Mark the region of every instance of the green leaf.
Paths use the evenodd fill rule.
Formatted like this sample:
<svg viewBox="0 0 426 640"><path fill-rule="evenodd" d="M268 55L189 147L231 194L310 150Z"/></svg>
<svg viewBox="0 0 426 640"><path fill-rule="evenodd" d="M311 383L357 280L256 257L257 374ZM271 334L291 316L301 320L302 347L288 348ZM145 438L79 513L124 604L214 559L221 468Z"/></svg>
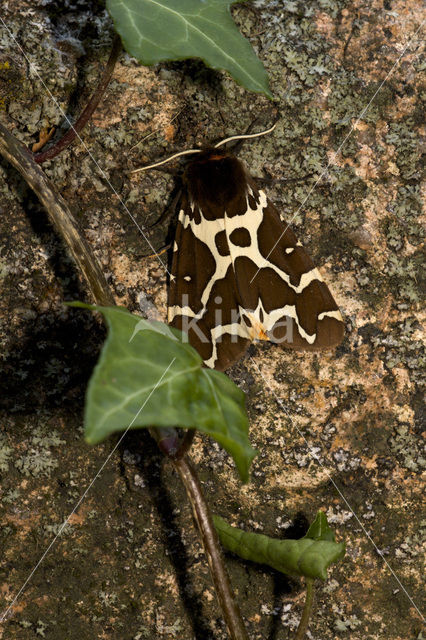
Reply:
<svg viewBox="0 0 426 640"><path fill-rule="evenodd" d="M75 302L68 305L102 312L109 330L99 359L88 385L85 407L85 438L91 444L96 444L114 432L129 428L178 426L186 428L196 428L212 437L233 457L242 480L247 482L249 466L257 452L251 447L248 438L248 421L245 409L244 393L223 373L203 368L202 358L185 340L185 334L160 322L149 322L120 307L101 307Z"/></svg>
<svg viewBox="0 0 426 640"><path fill-rule="evenodd" d="M222 544L226 549L235 553L245 559L270 566L279 571L286 574L304 576L308 578L320 578L324 580L327 578L327 570L330 564L343 557L345 552L345 544L327 540L318 540L305 537L298 540L281 540L269 537L262 534L250 533L229 525L221 517L213 516L215 526Z"/></svg>
<svg viewBox="0 0 426 640"><path fill-rule="evenodd" d="M153 65L163 61L191 58L201 58L206 65L214 69L223 69L229 72L237 83L252 91L262 93L271 98L266 71L247 40L241 35L232 19L229 8L236 0L107 0L106 5L126 50L140 62L145 65Z"/></svg>
<svg viewBox="0 0 426 640"><path fill-rule="evenodd" d="M325 540L335 542L335 538L334 533L328 524L327 518L325 513L319 510L316 517L314 521L310 526L304 538L309 538L315 540Z"/></svg>

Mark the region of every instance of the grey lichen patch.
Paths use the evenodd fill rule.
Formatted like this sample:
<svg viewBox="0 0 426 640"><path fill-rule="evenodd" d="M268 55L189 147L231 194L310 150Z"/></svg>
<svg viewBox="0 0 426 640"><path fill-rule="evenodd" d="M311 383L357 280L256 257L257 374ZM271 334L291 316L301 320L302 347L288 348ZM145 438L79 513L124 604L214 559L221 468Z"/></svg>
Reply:
<svg viewBox="0 0 426 640"><path fill-rule="evenodd" d="M43 638L46 638L46 630L48 629L49 625L39 618L37 621L37 625L35 630L35 634Z"/></svg>
<svg viewBox="0 0 426 640"><path fill-rule="evenodd" d="M13 53L14 64L20 76L20 82L15 85L20 87L18 96L13 84L9 91L3 85L3 93L7 106L7 113L13 117L14 121L22 125L30 136L40 130L41 126L51 126L59 123L61 116L58 107L66 108L66 99L76 79L73 75L73 69L59 50L55 48L53 38L48 36L43 39L38 36L41 31L47 35L50 31L50 26L44 15L29 7L22 12L27 14L27 18L21 21L19 38L25 43L25 57L16 45L16 36L13 29L8 30L1 26L0 31L0 47ZM38 95L45 94L49 90L51 95L41 99L37 99ZM56 96L57 106L51 98ZM50 40L51 46L46 46ZM35 29L37 23L39 30Z"/></svg>
<svg viewBox="0 0 426 640"><path fill-rule="evenodd" d="M386 367L390 370L401 366L405 367L408 374L413 383L422 387L424 383L423 371L426 361L425 345L418 334L420 327L419 323L416 317L408 317L402 322L394 323L386 336L372 336L372 345L379 347L378 354L383 361Z"/></svg>
<svg viewBox="0 0 426 640"><path fill-rule="evenodd" d="M49 625L41 619L39 619L34 623L29 620L24 619L19 621L18 626L24 629L31 629L33 634L38 637L43 638L47 638L46 632L49 627Z"/></svg>
<svg viewBox="0 0 426 640"><path fill-rule="evenodd" d="M348 614L344 615L341 609L335 605L333 605L333 608L338 615L339 613L339 617L336 617L335 623L335 627L336 631L341 633L350 631L354 631L363 624L361 620L355 615Z"/></svg>
<svg viewBox="0 0 426 640"><path fill-rule="evenodd" d="M422 198L419 185L408 184L399 188L396 199L391 202L389 206L390 216L384 220L384 229L387 241L391 249L398 251L404 246L404 240L407 239L412 245L416 246L423 241L425 233L421 218L422 210Z"/></svg>
<svg viewBox="0 0 426 640"><path fill-rule="evenodd" d="M417 531L411 535L406 536L402 543L397 548L395 554L404 564L413 564L421 560L424 554L424 548L426 541L426 521L422 521Z"/></svg>
<svg viewBox="0 0 426 640"><path fill-rule="evenodd" d="M394 434L389 440L390 449L397 457L405 468L411 471L417 472L426 469L426 457L422 446L415 434L411 430L410 425L399 423L395 428Z"/></svg>
<svg viewBox="0 0 426 640"><path fill-rule="evenodd" d="M20 64L13 58L4 53L0 53L0 114L8 109L11 101L18 100L21 96L23 82L25 82L25 75L24 70Z"/></svg>
<svg viewBox="0 0 426 640"><path fill-rule="evenodd" d="M51 448L56 448L65 443L59 436L55 430L49 432L45 429L38 427L32 433L28 439L21 446L26 452L15 460L15 466L22 475L35 477L42 476L50 476L51 472L58 467L59 462L54 456L54 452Z"/></svg>
<svg viewBox="0 0 426 640"><path fill-rule="evenodd" d="M19 489L11 489L10 491L6 492L2 500L5 504L11 504L15 503L18 498L20 497L21 493Z"/></svg>
<svg viewBox="0 0 426 640"><path fill-rule="evenodd" d="M8 441L4 435L0 434L0 472L6 473L8 471L9 465L10 460L13 449L8 445Z"/></svg>
<svg viewBox="0 0 426 640"><path fill-rule="evenodd" d="M46 536L50 539L59 535L64 537L73 533L73 528L69 523L65 523L47 524L43 525L43 531Z"/></svg>
<svg viewBox="0 0 426 640"><path fill-rule="evenodd" d="M407 180L419 179L421 176L421 168L420 164L421 158L421 150L419 134L414 117L408 116L398 121L389 124L389 131L385 138L386 142L394 146L395 150L396 163L400 172L402 179Z"/></svg>
<svg viewBox="0 0 426 640"><path fill-rule="evenodd" d="M10 177L10 172L7 171L5 162L0 162L0 193L3 201L7 201L10 203L22 202L24 198L26 189L23 186L22 182L16 174L12 177Z"/></svg>
<svg viewBox="0 0 426 640"><path fill-rule="evenodd" d="M424 256L422 250L410 256L400 257L390 254L385 270L390 279L396 302L418 302L423 298L424 284Z"/></svg>

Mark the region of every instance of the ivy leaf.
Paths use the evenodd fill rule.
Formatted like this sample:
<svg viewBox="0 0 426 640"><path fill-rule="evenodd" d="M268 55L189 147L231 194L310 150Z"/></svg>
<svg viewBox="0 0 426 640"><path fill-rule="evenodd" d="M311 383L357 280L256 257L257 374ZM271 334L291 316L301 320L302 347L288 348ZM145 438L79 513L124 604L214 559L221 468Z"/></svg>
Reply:
<svg viewBox="0 0 426 640"><path fill-rule="evenodd" d="M343 557L345 553L345 544L332 541L328 539L316 539L305 537L298 540L281 540L269 537L262 534L250 533L229 525L225 520L218 516L213 516L215 526L222 544L226 549L235 553L245 559L258 563L265 564L285 574L304 576L308 578L315 578L326 579L329 565Z"/></svg>
<svg viewBox="0 0 426 640"><path fill-rule="evenodd" d="M178 60L189 58L201 58L206 65L214 69L223 69L229 72L237 83L254 92L262 93L271 98L266 71L247 40L239 32L232 18L229 8L236 0L107 0L106 5L127 52L144 65L153 65L163 61Z"/></svg>
<svg viewBox="0 0 426 640"><path fill-rule="evenodd" d="M245 409L244 393L223 373L204 368L202 360L197 351L187 343L185 334L160 322L150 322L119 307L103 307L74 302L70 306L99 311L104 315L108 329L108 335L87 388L84 419L86 440L91 444L95 444L117 431L147 427L171 427L196 428L214 438L233 458L243 481L247 482L250 463L257 453L250 445L248 438L248 420Z"/></svg>
<svg viewBox="0 0 426 640"><path fill-rule="evenodd" d="M325 540L335 542L335 538L334 533L328 524L327 518L325 513L321 511L318 511L315 520L313 521L304 537L305 538L309 538L315 540Z"/></svg>

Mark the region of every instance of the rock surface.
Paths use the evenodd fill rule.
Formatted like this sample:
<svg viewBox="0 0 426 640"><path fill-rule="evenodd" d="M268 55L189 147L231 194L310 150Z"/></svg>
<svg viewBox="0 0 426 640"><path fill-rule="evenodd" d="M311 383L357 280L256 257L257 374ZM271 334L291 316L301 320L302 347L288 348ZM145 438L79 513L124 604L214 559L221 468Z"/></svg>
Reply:
<svg viewBox="0 0 426 640"><path fill-rule="evenodd" d="M127 170L176 152L241 132L258 116L260 130L280 118L274 134L245 144L240 156L255 176L272 175L269 193L311 252L346 316L347 335L337 351L313 354L292 353L267 344L253 345L244 359L228 373L247 394L252 443L261 453L253 462L251 483L241 487L230 458L212 442L198 435L192 454L212 510L245 528L278 537L301 537L320 508L348 547L345 561L332 568L329 580L320 585L309 637L317 639L394 640L421 639L422 547L421 506L425 457L422 447L424 350L420 306L423 281L420 191L420 141L422 133L421 3L408 0L361 2L262 0L233 9L235 20L257 50L268 71L276 104L244 91L226 75L206 69L196 60L145 68L122 54L104 99L79 142L43 167L76 215L115 292L117 303L137 312L141 292L165 314L166 272L153 252L168 242L168 221L141 235L137 228L152 224L172 200L173 178L159 172L129 176ZM85 288L40 205L15 171L5 161L0 162L0 343L1 347L0 506L1 528L0 611L14 604L0 630L1 639L202 640L227 638L184 491L146 433L136 432L90 449L82 437L83 392L104 336L102 325L88 313L63 307L63 300L87 299ZM0 119L26 144L33 145L44 127L63 126L62 109L74 120L89 97L108 56L112 35L110 22L98 3L11 0L2 4L0 31ZM227 562L252 640L282 640L293 637L303 605L303 584L229 556ZM60 538L54 539L67 515L72 514Z"/></svg>

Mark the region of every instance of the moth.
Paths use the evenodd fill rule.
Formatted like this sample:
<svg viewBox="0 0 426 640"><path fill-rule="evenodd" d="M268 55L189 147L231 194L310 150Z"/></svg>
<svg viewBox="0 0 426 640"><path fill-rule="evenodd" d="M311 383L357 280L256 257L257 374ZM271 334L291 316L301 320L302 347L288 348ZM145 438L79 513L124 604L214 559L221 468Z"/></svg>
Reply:
<svg viewBox="0 0 426 640"><path fill-rule="evenodd" d="M237 158L218 146L201 151L186 166L172 257L168 301L168 323L188 334L190 344L198 351L207 367L223 371L241 357L252 340L270 340L286 348L311 351L335 347L342 341L344 333L343 319L333 296L301 243L281 218L277 210Z"/></svg>

